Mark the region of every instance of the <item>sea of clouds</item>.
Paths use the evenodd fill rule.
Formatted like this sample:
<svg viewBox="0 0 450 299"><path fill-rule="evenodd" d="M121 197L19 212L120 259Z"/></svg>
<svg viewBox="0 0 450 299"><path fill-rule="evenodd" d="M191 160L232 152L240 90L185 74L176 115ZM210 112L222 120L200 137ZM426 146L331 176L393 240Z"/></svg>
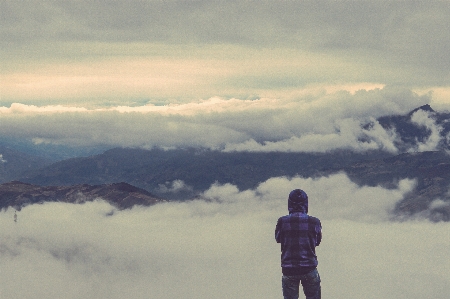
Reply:
<svg viewBox="0 0 450 299"><path fill-rule="evenodd" d="M323 152L338 149L346 149L361 151L379 149L394 153L398 152L395 143L399 138L398 131L384 129L375 119L381 116L399 114L403 115L420 106L429 103L436 109L449 108L435 101L429 93L420 95L407 89L386 86L382 89L330 92L311 89L287 98L260 98L256 99L214 98L194 100L189 102L158 105L151 103L135 106L92 107L52 105L48 106L38 106L14 103L7 107L0 107L0 115L2 119L0 134L21 140L32 140L36 144L61 144L73 146L141 147L150 148L156 146L164 148L191 147L199 147L231 151ZM418 113L412 120L419 126L424 126L433 133L427 141L411 150L419 151L433 150L442 138L439 134L440 129L427 113ZM372 126L364 128L369 122Z"/></svg>
<svg viewBox="0 0 450 299"><path fill-rule="evenodd" d="M324 298L348 299L373 298L417 299L422 298L445 299L450 292L450 237L450 223L433 223L420 219L398 222L390 220L390 212L403 195L414 187L414 181L401 180L396 189L389 190L378 187L359 187L350 181L344 173L315 179L298 177L290 178L279 177L270 179L251 190L238 190L234 185L213 185L202 195L206 199L183 202L172 202L120 211L101 200L80 205L57 203L27 206L17 213L17 222L14 222L14 210L0 212L0 258L0 298L46 299L69 298L153 298L157 299L174 298L198 299L223 298L281 298L280 248L274 239L274 230L277 218L287 213L287 195L293 188L303 188L310 195L310 214L320 218L323 226L323 242L317 249Z"/></svg>

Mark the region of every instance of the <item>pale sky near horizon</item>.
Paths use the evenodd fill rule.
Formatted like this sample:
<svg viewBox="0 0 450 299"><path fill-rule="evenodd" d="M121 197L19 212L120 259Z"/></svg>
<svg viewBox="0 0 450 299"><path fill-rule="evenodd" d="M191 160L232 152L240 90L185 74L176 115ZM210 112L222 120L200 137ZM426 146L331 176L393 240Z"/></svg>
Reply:
<svg viewBox="0 0 450 299"><path fill-rule="evenodd" d="M387 85L401 85L413 89L448 88L450 79L450 19L450 3L446 1L171 1L17 1L1 0L0 4L1 22L2 103L19 102L39 105L52 103L86 105L108 101L124 104L142 101L173 101L206 99L213 96L241 98L284 97L296 90L314 86L351 88L371 88Z"/></svg>
<svg viewBox="0 0 450 299"><path fill-rule="evenodd" d="M252 148L252 142L286 141L308 134L326 136L351 118L377 117L385 114L406 113L419 106L428 103L436 110L450 110L450 18L450 1L143 1L20 1L0 0L0 106L3 123L0 134L41 142L77 145L104 144L114 146L200 146L214 148ZM319 123L300 127L296 117ZM309 149L322 151L329 146L322 143ZM330 122L325 129L323 121Z"/></svg>

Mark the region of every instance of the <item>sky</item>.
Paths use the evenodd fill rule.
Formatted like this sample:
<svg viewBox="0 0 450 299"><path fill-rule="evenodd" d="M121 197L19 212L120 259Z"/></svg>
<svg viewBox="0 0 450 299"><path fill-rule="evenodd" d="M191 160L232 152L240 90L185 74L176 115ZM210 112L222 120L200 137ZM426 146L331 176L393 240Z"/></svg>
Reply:
<svg viewBox="0 0 450 299"><path fill-rule="evenodd" d="M241 190L232 185L214 185L202 195L210 201L200 200L168 203L119 211L102 201L82 204L50 203L28 206L17 213L17 223L12 209L0 212L1 232L0 263L2 284L0 294L2 298L46 299L61 298L154 298L217 299L234 298L281 298L280 248L273 237L277 218L287 213L287 198L289 191L300 186L309 192L310 214L321 218L323 230L323 241L317 249L323 296L339 299L382 298L412 299L427 298L445 299L450 291L449 222L433 223L421 218L398 222L390 220L389 212L404 193L412 189L415 181L401 180L397 187L389 190L378 187L358 187L343 174L336 175L314 179L296 177L290 178L276 177L263 182L255 189Z"/></svg>
<svg viewBox="0 0 450 299"><path fill-rule="evenodd" d="M358 125L381 115L406 113L423 104L430 104L437 111L449 110L450 83L450 1L144 1L17 1L1 0L0 5L0 97L1 135L35 142L79 146L185 147L189 146L231 150L247 150L322 151L347 145L358 150L377 147L395 152L386 140L393 139L391 132L377 132L371 145L359 144L352 136L360 134ZM298 140L307 136L308 144L308 148L298 147Z"/></svg>

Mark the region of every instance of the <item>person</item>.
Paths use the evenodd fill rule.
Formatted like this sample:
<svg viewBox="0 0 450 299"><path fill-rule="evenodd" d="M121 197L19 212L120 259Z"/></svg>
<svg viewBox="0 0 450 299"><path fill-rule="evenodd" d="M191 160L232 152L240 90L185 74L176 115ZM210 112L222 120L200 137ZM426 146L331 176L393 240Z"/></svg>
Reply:
<svg viewBox="0 0 450 299"><path fill-rule="evenodd" d="M277 222L275 232L275 240L281 244L282 288L284 299L298 299L300 282L302 285L303 291L307 299L321 299L321 280L317 268L318 262L315 249L320 243L322 239L322 229L320 219L308 215L308 196L302 189L296 189L290 192L288 199L288 215L280 217Z"/></svg>

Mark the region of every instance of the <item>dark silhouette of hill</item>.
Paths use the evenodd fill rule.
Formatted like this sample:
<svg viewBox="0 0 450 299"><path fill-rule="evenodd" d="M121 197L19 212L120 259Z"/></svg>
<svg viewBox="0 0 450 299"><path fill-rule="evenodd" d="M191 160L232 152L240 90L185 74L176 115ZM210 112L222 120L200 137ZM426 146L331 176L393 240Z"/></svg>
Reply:
<svg viewBox="0 0 450 299"><path fill-rule="evenodd" d="M71 186L39 186L16 181L0 184L0 209L6 209L10 207L20 210L23 207L31 204L51 202L82 203L100 198L108 202L112 205L120 209L132 208L135 205L148 206L165 201L156 197L144 190L125 183L119 183L100 185L87 185L87 184Z"/></svg>
<svg viewBox="0 0 450 299"><path fill-rule="evenodd" d="M324 154L286 153L226 153L214 151L182 150L169 151L116 148L96 156L72 159L53 164L43 169L37 175L22 180L30 183L42 185L110 184L121 180L147 190L156 195L170 199L188 199L207 189L214 183L233 183L242 190L252 188L272 177L281 176L291 177L295 176L310 177L325 176L344 171L352 180L360 185L375 186L379 185L389 188L395 188L399 180L407 178L418 180L416 190L405 198L397 207L397 213L404 215L411 215L427 210L432 201L438 198L450 202L448 191L450 184L450 156L444 151L407 153L394 156L379 152L375 153L357 154L344 151ZM174 194L159 192L160 186L175 180L182 180L193 189ZM450 220L450 209L445 208L432 212L443 220Z"/></svg>
<svg viewBox="0 0 450 299"><path fill-rule="evenodd" d="M59 144L45 143L36 143L31 140L16 138L9 136L0 136L0 151L5 148L7 148L16 152L47 161L53 163L59 161L76 157L93 155L101 153L110 148L105 146L83 147L82 146L76 147Z"/></svg>
<svg viewBox="0 0 450 299"><path fill-rule="evenodd" d="M42 185L68 185L89 183L94 184L103 184L123 181L157 194L160 186L175 180L181 180L193 188L192 192L179 195L184 199L190 198L197 192L201 192L207 189L214 183L231 183L242 189L252 188L272 177L281 176L296 176L313 177L330 170L342 169L355 163L378 157L386 157L391 155L381 152L361 153L354 153L346 151L339 151L323 154L301 153L282 153L278 152L268 153L233 152L229 153L209 150L187 149L166 151L159 149L148 150L127 148L116 148L95 156L71 159L55 163L29 175L21 180L30 183Z"/></svg>
<svg viewBox="0 0 450 299"><path fill-rule="evenodd" d="M51 160L40 157L27 154L8 147L2 146L0 144L0 183L10 181L15 179L31 171L35 171L40 169L52 163Z"/></svg>
<svg viewBox="0 0 450 299"><path fill-rule="evenodd" d="M357 163L343 169L352 180L360 185L376 186L380 185L388 188L392 188L396 187L399 180L407 178L416 180L417 184L415 190L407 195L396 207L396 214L406 216L411 216L415 214L423 212L428 213L428 217L434 220L439 220L450 221L450 197L449 193L450 179L450 155L442 151L406 153L395 156ZM449 204L442 206L430 210L430 204L437 199L443 200Z"/></svg>

